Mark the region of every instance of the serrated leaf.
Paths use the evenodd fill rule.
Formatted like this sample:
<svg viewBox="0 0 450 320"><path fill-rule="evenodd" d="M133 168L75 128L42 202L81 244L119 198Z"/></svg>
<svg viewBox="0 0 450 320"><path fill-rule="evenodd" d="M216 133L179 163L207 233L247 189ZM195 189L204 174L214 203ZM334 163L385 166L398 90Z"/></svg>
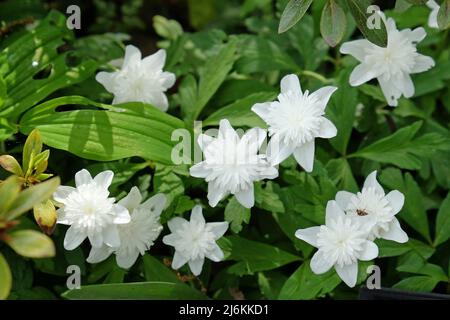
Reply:
<svg viewBox="0 0 450 320"><path fill-rule="evenodd" d="M226 221L230 222L230 229L235 233L239 233L242 229L243 222L244 223L248 224L250 220L251 213L250 209L244 207L237 201L235 197L232 197L227 204L225 208L224 217Z"/></svg>
<svg viewBox="0 0 450 320"><path fill-rule="evenodd" d="M436 230L435 234L434 245L436 246L445 242L450 238L450 191L444 200L441 205L438 212L436 220Z"/></svg>

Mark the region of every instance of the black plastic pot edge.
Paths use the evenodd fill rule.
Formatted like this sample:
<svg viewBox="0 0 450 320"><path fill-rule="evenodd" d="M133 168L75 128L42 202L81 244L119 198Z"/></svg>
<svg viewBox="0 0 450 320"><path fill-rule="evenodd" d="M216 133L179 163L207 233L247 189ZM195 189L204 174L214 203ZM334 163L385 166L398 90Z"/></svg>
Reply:
<svg viewBox="0 0 450 320"><path fill-rule="evenodd" d="M359 300L450 300L450 295L444 294L431 293L419 292L406 291L397 289L390 288L370 289L364 286L359 289Z"/></svg>

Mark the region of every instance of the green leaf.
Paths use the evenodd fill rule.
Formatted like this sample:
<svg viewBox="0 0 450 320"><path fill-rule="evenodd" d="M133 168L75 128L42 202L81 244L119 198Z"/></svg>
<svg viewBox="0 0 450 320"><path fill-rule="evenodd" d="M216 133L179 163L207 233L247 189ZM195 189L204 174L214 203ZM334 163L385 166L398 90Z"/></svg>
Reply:
<svg viewBox="0 0 450 320"><path fill-rule="evenodd" d="M364 147L348 157L359 157L384 163L390 163L405 169L421 169L422 163L419 157L431 158L437 150L445 150L449 148L448 138L436 133L428 133L418 137L416 135L422 125L422 121L418 121L409 126L401 128L393 134L377 141L368 146Z"/></svg>
<svg viewBox="0 0 450 320"><path fill-rule="evenodd" d="M331 291L342 281L333 269L321 275L317 275L312 272L310 268L310 260L303 262L301 266L288 278L281 290L278 299L283 300L307 300L322 296Z"/></svg>
<svg viewBox="0 0 450 320"><path fill-rule="evenodd" d="M34 159L42 150L43 145L41 137L39 130L35 129L29 135L26 140L23 150L22 159L22 163L23 169L27 176L31 173L34 163Z"/></svg>
<svg viewBox="0 0 450 320"><path fill-rule="evenodd" d="M358 28L362 33L366 39L375 44L382 47L387 47L387 34L386 27L380 16L376 13L368 13L367 9L371 4L371 0L346 0L350 12L354 18ZM380 29L376 28L370 29L367 22L374 18L379 19L380 25Z"/></svg>
<svg viewBox="0 0 450 320"><path fill-rule="evenodd" d="M326 168L329 173L330 177L337 186L341 189L353 192L358 192L358 187L354 177L350 166L347 160L343 158L333 159L327 163Z"/></svg>
<svg viewBox="0 0 450 320"><path fill-rule="evenodd" d="M359 90L370 97L371 97L377 100L378 101L385 103L386 101L386 99L383 94L380 88L380 87L373 85L368 84L364 84L362 85L357 87L358 89Z"/></svg>
<svg viewBox="0 0 450 320"><path fill-rule="evenodd" d="M236 57L235 55L237 47L237 42L235 39L231 38L227 44L223 45L220 51L206 62L205 66L200 70L197 95L196 101L189 113L188 121L197 119L203 109L214 94L223 82L228 74L231 70Z"/></svg>
<svg viewBox="0 0 450 320"><path fill-rule="evenodd" d="M116 299L149 300L203 300L208 298L199 291L188 286L181 284L166 282L140 282L138 283L106 284L83 286L79 289L70 290L63 293L62 297L72 300L93 300Z"/></svg>
<svg viewBox="0 0 450 320"><path fill-rule="evenodd" d="M158 281L176 283L181 283L178 278L175 272L167 267L157 259L149 254L145 254L143 257L144 265L144 276L147 281Z"/></svg>
<svg viewBox="0 0 450 320"><path fill-rule="evenodd" d="M5 102L5 101L7 98L7 89L5 80L0 75L0 108L2 107Z"/></svg>
<svg viewBox="0 0 450 320"><path fill-rule="evenodd" d="M6 217L9 209L14 202L17 198L21 190L21 183L19 179L15 176L11 176L0 184L0 218Z"/></svg>
<svg viewBox="0 0 450 320"><path fill-rule="evenodd" d="M140 103L128 103L112 106L94 102L80 96L70 96L53 99L35 107L25 114L21 120L21 132L28 133L33 128L39 128L44 143L55 148L65 150L83 158L102 161L108 161L137 156L168 164L172 163L171 158L172 147L176 144L170 140L173 130L184 127L182 121L151 106ZM87 109L57 112L55 108L72 104L100 108L104 110L91 110Z"/></svg>
<svg viewBox="0 0 450 320"><path fill-rule="evenodd" d="M9 246L20 255L31 258L44 258L53 257L55 254L55 248L53 243L51 239L47 236L37 231L33 230L20 230L9 233L6 241Z"/></svg>
<svg viewBox="0 0 450 320"><path fill-rule="evenodd" d="M396 189L403 193L405 197L405 202L404 206L398 215L402 219L406 222L428 240L431 241L430 237L428 221L422 193L420 188L410 173L406 173L404 177L402 175L400 170L396 169L387 169L382 172L379 179L391 189Z"/></svg>
<svg viewBox="0 0 450 320"><path fill-rule="evenodd" d="M242 229L243 223L249 224L251 214L251 210L242 206L236 199L235 197L232 197L227 204L224 213L224 217L226 221L230 222L230 226L231 230L235 233L239 233Z"/></svg>
<svg viewBox="0 0 450 320"><path fill-rule="evenodd" d="M413 76L413 80L415 87L415 93L414 97L417 97L446 88L447 84L446 80L450 80L450 74L448 71L450 68L450 61L448 61L448 57L444 59L436 62L436 66L426 72L418 74Z"/></svg>
<svg viewBox="0 0 450 320"><path fill-rule="evenodd" d="M238 275L244 275L253 274L256 272L274 269L300 259L299 257L273 246L259 242L249 240L236 236L227 236L219 239L217 242L223 251L227 260L234 260L239 262L229 268L227 272Z"/></svg>
<svg viewBox="0 0 450 320"><path fill-rule="evenodd" d="M347 146L351 135L355 117L358 100L357 90L349 85L348 78L351 71L350 69L346 69L345 71L341 72L337 81L338 90L334 92L326 109L327 116L337 128L338 133L336 137L329 140L334 149L343 155L346 155Z"/></svg>
<svg viewBox="0 0 450 320"><path fill-rule="evenodd" d="M10 292L12 285L12 277L10 269L6 260L2 254L1 252L0 255L0 300L3 300L7 298Z"/></svg>
<svg viewBox="0 0 450 320"><path fill-rule="evenodd" d="M57 177L30 187L21 192L18 196L10 206L8 212L4 216L7 220L11 220L15 219L27 211L33 208L33 206L50 198L56 190L60 183L60 179Z"/></svg>
<svg viewBox="0 0 450 320"><path fill-rule="evenodd" d="M276 71L284 70L292 72L299 71L299 67L291 57L275 43L273 41L258 36L250 35L237 35L238 41L239 59L236 61L235 66L236 71L243 74L249 74L258 72L278 70Z"/></svg>
<svg viewBox="0 0 450 320"><path fill-rule="evenodd" d="M266 127L265 122L256 114L251 109L254 104L272 101L276 97L276 93L272 92L261 92L252 94L244 98L240 99L229 105L219 109L207 118L203 123L204 126L218 125L221 119L228 119L233 126Z"/></svg>
<svg viewBox="0 0 450 320"><path fill-rule="evenodd" d="M429 276L414 276L402 280L394 285L393 288L412 291L419 292L432 292L435 287L438 284L439 280Z"/></svg>
<svg viewBox="0 0 450 320"><path fill-rule="evenodd" d="M278 33L282 33L288 30L296 24L304 15L310 6L313 1L311 0L290 0L283 12L281 18L278 30Z"/></svg>
<svg viewBox="0 0 450 320"><path fill-rule="evenodd" d="M170 40L174 40L178 38L183 32L182 26L175 20L171 19L168 19L164 17L159 15L155 15L154 17L153 15L153 27L158 35L162 37Z"/></svg>
<svg viewBox="0 0 450 320"><path fill-rule="evenodd" d="M438 246L446 241L450 238L450 191L444 200L441 205L438 212L436 222L436 229L434 242L434 246Z"/></svg>
<svg viewBox="0 0 450 320"><path fill-rule="evenodd" d="M275 213L284 213L285 209L283 203L280 199L279 195L274 189L275 183L268 181L263 188L262 183L255 183L255 201L258 208L266 210Z"/></svg>
<svg viewBox="0 0 450 320"><path fill-rule="evenodd" d="M335 47L341 41L345 34L347 25L347 18L345 13L337 1L333 0L328 0L323 9L321 18L320 23L320 28L321 34L324 39L331 47Z"/></svg>
<svg viewBox="0 0 450 320"><path fill-rule="evenodd" d="M438 25L440 30L442 30L446 29L450 27L450 0L443 0L443 1L438 12L437 19Z"/></svg>
<svg viewBox="0 0 450 320"><path fill-rule="evenodd" d="M378 257L382 258L385 257L391 257L403 255L411 250L411 247L406 243L402 244L392 241L382 239L378 239L377 238L376 243L379 249L379 253Z"/></svg>

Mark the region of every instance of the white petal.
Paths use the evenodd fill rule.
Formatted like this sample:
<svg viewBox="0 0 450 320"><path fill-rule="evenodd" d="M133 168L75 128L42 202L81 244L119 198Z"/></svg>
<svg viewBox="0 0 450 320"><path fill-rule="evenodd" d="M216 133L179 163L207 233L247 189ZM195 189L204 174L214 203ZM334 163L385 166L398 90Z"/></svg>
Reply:
<svg viewBox="0 0 450 320"><path fill-rule="evenodd" d="M423 27L419 27L409 32L408 35L407 35L410 41L413 42L417 43L422 41L426 36L426 32L424 28Z"/></svg>
<svg viewBox="0 0 450 320"><path fill-rule="evenodd" d="M226 232L229 226L229 223L227 222L213 222L211 223L207 223L207 227L214 235L214 239L216 240L222 237Z"/></svg>
<svg viewBox="0 0 450 320"><path fill-rule="evenodd" d="M97 73L96 78L95 76L96 81L103 85L103 86L107 91L111 93L114 91L115 85L115 79L113 75L115 73L110 73L102 71L102 72Z"/></svg>
<svg viewBox="0 0 450 320"><path fill-rule="evenodd" d="M156 92L152 94L151 99L144 101L143 102L153 105L153 106L162 111L165 112L168 110L168 105L169 107L167 96L163 93L165 92Z"/></svg>
<svg viewBox="0 0 450 320"><path fill-rule="evenodd" d="M163 243L170 246L175 246L176 242L179 240L179 236L177 234L171 233L171 234L164 236L162 240Z"/></svg>
<svg viewBox="0 0 450 320"><path fill-rule="evenodd" d="M130 222L131 218L128 210L124 207L118 204L117 204L113 206L114 216L113 223L116 224L126 224Z"/></svg>
<svg viewBox="0 0 450 320"><path fill-rule="evenodd" d="M326 221L326 225L329 225L331 220L337 220L340 216L341 218L345 217L345 213L340 207L335 200L331 200L327 202L326 211L326 215L325 219Z"/></svg>
<svg viewBox="0 0 450 320"><path fill-rule="evenodd" d="M200 226L204 226L205 224L205 220L202 213L202 208L200 205L196 205L192 210L190 218L190 222L191 224L193 223Z"/></svg>
<svg viewBox="0 0 450 320"><path fill-rule="evenodd" d="M392 209L393 214L397 214L402 208L403 207L405 198L403 194L397 190L394 190L390 192L385 196L386 200L388 200L390 205Z"/></svg>
<svg viewBox="0 0 450 320"><path fill-rule="evenodd" d="M310 263L311 270L316 274L322 274L326 272L331 269L331 268L334 264L333 260L328 257L325 257L325 256L321 250L318 250L313 256Z"/></svg>
<svg viewBox="0 0 450 320"><path fill-rule="evenodd" d="M122 269L127 269L133 266L139 256L139 252L136 248L132 250L120 250L122 251L116 253L116 261L119 267L124 268Z"/></svg>
<svg viewBox="0 0 450 320"><path fill-rule="evenodd" d="M174 269L178 269L188 262L189 259L185 257L177 251L176 250L172 261L172 268Z"/></svg>
<svg viewBox="0 0 450 320"><path fill-rule="evenodd" d="M208 185L208 192L207 196L209 203L210 207L215 207L218 203L221 200L226 196L227 192L220 187L215 184L214 182L210 182Z"/></svg>
<svg viewBox="0 0 450 320"><path fill-rule="evenodd" d="M299 239L304 241L315 247L317 247L317 234L318 234L320 230L320 226L315 226L309 228L303 229L299 229L295 232L295 236Z"/></svg>
<svg viewBox="0 0 450 320"><path fill-rule="evenodd" d="M435 62L434 61L431 57L420 54L417 54L416 58L415 59L415 64L411 72L414 73L419 73L424 72L430 69L435 66Z"/></svg>
<svg viewBox="0 0 450 320"><path fill-rule="evenodd" d="M128 210L131 214L135 208L136 209L140 204L142 200L142 196L139 190L135 185L126 196L117 203Z"/></svg>
<svg viewBox="0 0 450 320"><path fill-rule="evenodd" d="M168 225L169 229L171 232L175 232L180 229L186 224L189 222L180 217L175 217L168 221Z"/></svg>
<svg viewBox="0 0 450 320"><path fill-rule="evenodd" d="M408 240L408 235L402 229L399 222L396 218L392 218L394 219L390 222L388 231L384 231L380 233L380 238L393 241L400 243L406 243Z"/></svg>
<svg viewBox="0 0 450 320"><path fill-rule="evenodd" d="M104 228L103 233L103 242L107 245L111 247L119 247L121 243L121 241L117 227L118 226L112 225L109 226Z"/></svg>
<svg viewBox="0 0 450 320"><path fill-rule="evenodd" d="M189 266L193 274L196 276L200 275L204 262L204 258L196 258L198 259L188 261Z"/></svg>
<svg viewBox="0 0 450 320"><path fill-rule="evenodd" d="M267 136L267 134L266 130L256 127L247 131L242 137L240 142L242 146L246 147L246 153L257 153L257 152L261 146Z"/></svg>
<svg viewBox="0 0 450 320"><path fill-rule="evenodd" d="M388 18L387 21L385 21L386 27L388 32L394 31L397 30L396 24L394 19L392 18ZM384 12L382 16L384 19L382 20L386 20L385 19Z"/></svg>
<svg viewBox="0 0 450 320"><path fill-rule="evenodd" d="M170 88L174 85L176 81L176 77L175 74L168 72L163 72L160 76L160 80L161 84L165 90L166 90Z"/></svg>
<svg viewBox="0 0 450 320"><path fill-rule="evenodd" d="M98 263L108 258L113 251L112 249L105 245L102 245L104 246L98 248L92 247L90 251L89 255L87 259L87 262L92 263Z"/></svg>
<svg viewBox="0 0 450 320"><path fill-rule="evenodd" d="M225 139L238 139L239 137L236 132L233 128L230 123L227 119L222 119L219 124L219 137L221 137Z"/></svg>
<svg viewBox="0 0 450 320"><path fill-rule="evenodd" d="M202 151L206 149L209 144L215 140L215 138L208 135L202 134L200 134L197 140L197 142Z"/></svg>
<svg viewBox="0 0 450 320"><path fill-rule="evenodd" d="M358 270L358 266L357 262L354 263L349 265L345 265L341 267L339 265L335 265L335 269L340 278L350 287L354 287L356 285Z"/></svg>
<svg viewBox="0 0 450 320"><path fill-rule="evenodd" d="M322 119L319 130L319 133L317 137L322 138L332 138L336 136L337 134L337 129L333 123L331 121L324 117L322 117Z"/></svg>
<svg viewBox="0 0 450 320"><path fill-rule="evenodd" d="M87 236L83 231L73 226L70 226L65 235L64 242L64 248L67 250L72 250L76 248L84 241Z"/></svg>
<svg viewBox="0 0 450 320"><path fill-rule="evenodd" d="M369 174L365 180L363 187L364 188L374 188L376 192L377 193L384 196L385 194L384 190L380 184L378 182L376 177L377 175L377 171L375 170Z"/></svg>
<svg viewBox="0 0 450 320"><path fill-rule="evenodd" d="M271 165L274 166L280 163L286 159L294 152L295 148L295 146L287 144L281 141L280 140L278 135L274 136L270 140L268 144L267 151L267 158Z"/></svg>
<svg viewBox="0 0 450 320"><path fill-rule="evenodd" d="M93 180L97 183L96 184L100 186L105 189L108 189L112 182L114 175L114 173L110 170L106 170L96 175Z"/></svg>
<svg viewBox="0 0 450 320"><path fill-rule="evenodd" d="M360 256L359 257L360 260L365 261L369 261L376 258L378 255L379 250L378 249L377 245L374 242L366 240L366 241L363 246L363 251L362 251Z"/></svg>
<svg viewBox="0 0 450 320"><path fill-rule="evenodd" d="M88 234L88 238L91 244L91 246L96 247L100 247L102 246L104 242L103 241L103 233L99 232L95 232Z"/></svg>
<svg viewBox="0 0 450 320"><path fill-rule="evenodd" d="M297 147L294 151L294 156L299 165L307 172L312 172L313 168L314 161L314 157L315 149L314 140L305 143Z"/></svg>
<svg viewBox="0 0 450 320"><path fill-rule="evenodd" d="M334 86L326 86L319 89L313 93L311 94L311 98L317 99L317 107L321 109L321 110L325 110L326 106L328 103L331 96L338 88Z"/></svg>
<svg viewBox="0 0 450 320"><path fill-rule="evenodd" d="M393 107L398 105L398 99L401 97L402 93L401 91L396 85L392 79L387 80L383 77L378 77L379 84L389 106L393 106Z"/></svg>
<svg viewBox="0 0 450 320"><path fill-rule="evenodd" d="M153 71L155 71L162 70L164 66L166 59L166 52L164 49L160 49L155 53L149 56L145 57L142 61L146 70Z"/></svg>
<svg viewBox="0 0 450 320"><path fill-rule="evenodd" d="M132 45L127 45L125 49L125 53L124 62L122 68L124 68L130 65L131 64L136 64L140 62L141 60L141 54L140 50L136 47Z"/></svg>
<svg viewBox="0 0 450 320"><path fill-rule="evenodd" d="M294 93L302 94L301 87L298 76L294 74L290 74L285 76L281 79L280 85L281 89L281 93L286 93L290 91Z"/></svg>
<svg viewBox="0 0 450 320"><path fill-rule="evenodd" d="M161 216L160 215L163 210L165 206L167 201L167 197L162 193L158 193L153 196L143 203L140 207L149 211L157 216Z"/></svg>
<svg viewBox="0 0 450 320"><path fill-rule="evenodd" d="M274 179L278 177L278 172L277 168L276 168L272 166L268 166L268 167L261 171L260 172L260 179Z"/></svg>
<svg viewBox="0 0 450 320"><path fill-rule="evenodd" d="M237 200L240 204L246 208L252 208L254 205L255 200L254 197L254 187L252 183L246 190L242 190L236 193L235 196Z"/></svg>
<svg viewBox="0 0 450 320"><path fill-rule="evenodd" d="M69 194L76 190L75 188L68 186L59 186L56 190L53 195L53 199L58 202L60 203L64 203Z"/></svg>
<svg viewBox="0 0 450 320"><path fill-rule="evenodd" d="M356 59L360 61L364 61L366 55L367 49L368 49L373 46L368 40L363 39L361 40L356 40L343 43L341 47L340 48L340 52L343 54L349 54L356 58Z"/></svg>
<svg viewBox="0 0 450 320"><path fill-rule="evenodd" d="M347 191L340 191L336 193L335 199L340 208L345 211L347 209L352 197L356 197L355 196L354 194Z"/></svg>
<svg viewBox="0 0 450 320"><path fill-rule="evenodd" d="M381 71L380 70L376 70L371 66L370 66L365 63L362 63L355 67L350 76L349 82L351 86L358 86L369 81L374 78L378 77Z"/></svg>
<svg viewBox="0 0 450 320"><path fill-rule="evenodd" d="M82 169L75 174L75 181L76 187L78 187L82 185L90 183L92 180L92 178L90 174L86 169Z"/></svg>
<svg viewBox="0 0 450 320"><path fill-rule="evenodd" d="M255 113L261 118L265 121L267 122L267 120L270 116L271 112L271 103L269 102L265 102L267 103L257 103L252 106L251 110Z"/></svg>
<svg viewBox="0 0 450 320"><path fill-rule="evenodd" d="M215 262L218 262L223 260L224 259L224 255L223 252L217 244L214 244L213 249L208 252L206 256L211 260Z"/></svg>
<svg viewBox="0 0 450 320"><path fill-rule="evenodd" d="M414 84L409 74L403 74L403 75L399 77L397 81L397 85L401 90L403 94L406 98L410 98L414 95L415 91Z"/></svg>
<svg viewBox="0 0 450 320"><path fill-rule="evenodd" d="M207 177L209 174L211 170L210 169L206 169L205 162L201 162L196 164L189 169L190 174L192 177L203 178Z"/></svg>
<svg viewBox="0 0 450 320"><path fill-rule="evenodd" d="M71 223L67 218L66 213L64 209L65 208L59 208L57 211L57 222L58 224L71 225Z"/></svg>

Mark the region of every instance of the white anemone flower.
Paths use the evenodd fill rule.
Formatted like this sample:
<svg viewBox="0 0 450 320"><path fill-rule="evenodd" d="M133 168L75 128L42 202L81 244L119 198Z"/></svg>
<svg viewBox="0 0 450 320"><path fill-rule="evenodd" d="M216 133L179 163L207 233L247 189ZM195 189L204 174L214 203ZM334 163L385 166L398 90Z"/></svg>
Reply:
<svg viewBox="0 0 450 320"><path fill-rule="evenodd" d="M136 47L129 44L126 48L124 60L121 69L112 73L104 72L99 72L96 76L96 80L104 86L106 90L114 95L113 104L129 102L141 102L150 104L165 112L168 108L168 101L165 92L175 84L175 74L163 71L166 57L166 51L162 49L151 55L143 59L140 50Z"/></svg>
<svg viewBox="0 0 450 320"><path fill-rule="evenodd" d="M401 209L404 203L404 195L397 190L393 190L386 195L382 187L378 182L376 178L377 171L373 171L365 180L362 191L355 194L345 191L341 191L336 194L336 200L339 206L348 214L357 217L362 217L366 216L373 221L373 226L369 235L369 239L380 238L395 241L400 243L404 243L408 241L408 236L402 229L399 222L395 216Z"/></svg>
<svg viewBox="0 0 450 320"><path fill-rule="evenodd" d="M164 208L166 201L166 196L163 194L156 194L141 204L142 196L137 187L133 187L127 196L120 200L118 203L129 210L131 217L131 222L124 224L118 226L119 235L121 240L120 246L112 247L104 245L100 248L92 248L87 261L90 263L97 263L102 261L109 257L113 252L116 256L116 261L119 267L127 269L134 265L139 255L144 255L146 251L150 249L160 234L163 228L160 222L160 215Z"/></svg>
<svg viewBox="0 0 450 320"><path fill-rule="evenodd" d="M180 217L176 217L170 220L167 224L172 234L166 235L163 239L164 244L175 247L175 252L172 263L172 269L178 269L187 263L193 274L197 276L201 273L205 257L217 263L224 259L224 254L216 242L220 238L224 235L228 228L228 222L220 222L206 223L202 213L202 206L196 205L191 212L190 222Z"/></svg>
<svg viewBox="0 0 450 320"><path fill-rule="evenodd" d="M437 2L433 0L429 0L426 4L432 11L430 13L428 19L428 26L431 28L439 28L437 18L440 7Z"/></svg>
<svg viewBox="0 0 450 320"><path fill-rule="evenodd" d="M72 250L79 246L87 237L93 247L100 247L104 244L112 246L120 246L120 240L117 225L128 223L131 219L128 210L120 204L115 204L115 198L109 197L109 193L108 189L112 181L114 175L112 171L105 171L100 173L93 178L87 170L84 169L76 173L75 178L76 187L64 186L59 186L53 196L54 200L60 204L57 223L70 226L66 233L64 240L64 248L67 250Z"/></svg>
<svg viewBox="0 0 450 320"><path fill-rule="evenodd" d="M311 270L316 274L322 274L334 267L340 278L350 287L355 287L358 273L358 261L370 261L378 256L378 248L375 243L367 239L367 232L370 227L370 223L345 214L335 201L332 200L327 203L326 212L326 220L325 225L318 226L297 230L295 234L296 237L319 249L312 258L310 264Z"/></svg>
<svg viewBox="0 0 450 320"><path fill-rule="evenodd" d="M324 116L326 106L331 96L338 87L330 86L324 87L310 94L307 89L303 94L298 77L293 73L282 78L281 83L281 92L278 96L278 101L263 103L257 103L251 109L268 124L271 139L268 145L267 152L269 160L272 165L277 165L293 154L298 163L309 173L313 170L315 147L315 138L331 138L337 135L337 130L334 124Z"/></svg>
<svg viewBox="0 0 450 320"><path fill-rule="evenodd" d="M361 62L353 71L350 76L349 83L353 86L358 86L371 80L377 78L389 106L397 106L399 98L403 95L407 98L413 97L415 91L415 87L410 75L427 71L435 65L434 60L430 57L418 53L416 47L417 44L425 38L426 34L424 28L420 27L413 30L409 29L398 31L394 19L388 18L386 24L388 40L387 47L380 47L364 39L343 43L340 49L341 53L351 55Z"/></svg>
<svg viewBox="0 0 450 320"><path fill-rule="evenodd" d="M254 207L254 181L258 181L266 178L271 179L278 177L278 170L269 164L264 154L257 154L266 136L266 131L259 128L253 128L249 130L240 138L236 131L233 129L228 120L224 119L220 121L219 132L217 138L202 134L198 137L198 142L203 152L205 160L191 167L190 172L191 176L205 179L208 184L208 198L210 206L215 207L219 201L229 194L234 194L236 198L244 207L249 208Z"/></svg>

